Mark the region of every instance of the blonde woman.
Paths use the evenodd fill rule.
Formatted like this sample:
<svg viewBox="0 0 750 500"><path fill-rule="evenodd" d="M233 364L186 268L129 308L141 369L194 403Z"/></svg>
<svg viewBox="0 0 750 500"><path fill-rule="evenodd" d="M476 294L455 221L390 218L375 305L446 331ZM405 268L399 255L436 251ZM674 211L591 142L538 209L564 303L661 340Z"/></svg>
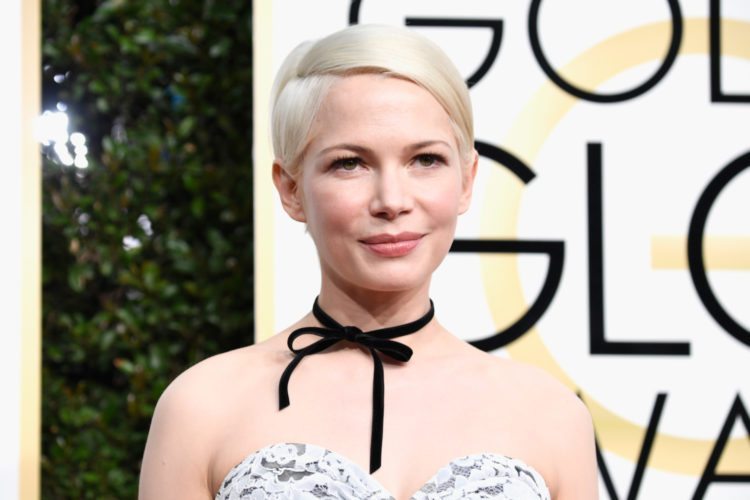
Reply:
<svg viewBox="0 0 750 500"><path fill-rule="evenodd" d="M575 395L543 371L478 350L441 326L434 318L434 307L461 307L459 303L433 305L429 296L430 278L450 249L458 216L469 208L477 165L469 91L454 66L436 45L402 27L354 26L299 47L288 56L277 77L273 99L272 130L275 158L272 174L283 207L292 219L305 224L318 252L321 275L319 296L310 298L313 311L267 341L206 359L179 376L162 395L155 411L142 465L140 499L225 499L306 498L353 499L430 499L469 498L581 500L597 498L597 476L592 425L588 412Z"/></svg>

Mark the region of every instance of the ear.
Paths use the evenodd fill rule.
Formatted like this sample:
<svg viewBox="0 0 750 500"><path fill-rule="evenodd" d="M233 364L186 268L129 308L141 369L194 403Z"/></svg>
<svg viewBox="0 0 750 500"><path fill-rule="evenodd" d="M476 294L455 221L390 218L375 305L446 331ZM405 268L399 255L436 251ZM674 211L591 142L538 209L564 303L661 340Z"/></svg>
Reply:
<svg viewBox="0 0 750 500"><path fill-rule="evenodd" d="M306 222L306 219L301 198L301 193L297 180L284 168L279 160L275 160L273 164L273 181L279 194L280 200L284 209L292 219L301 222Z"/></svg>
<svg viewBox="0 0 750 500"><path fill-rule="evenodd" d="M477 171L478 165L478 154L476 150L473 150L471 157L470 164L465 166L462 173L462 190L459 202L459 214L462 214L466 212L470 206L472 196L473 186Z"/></svg>

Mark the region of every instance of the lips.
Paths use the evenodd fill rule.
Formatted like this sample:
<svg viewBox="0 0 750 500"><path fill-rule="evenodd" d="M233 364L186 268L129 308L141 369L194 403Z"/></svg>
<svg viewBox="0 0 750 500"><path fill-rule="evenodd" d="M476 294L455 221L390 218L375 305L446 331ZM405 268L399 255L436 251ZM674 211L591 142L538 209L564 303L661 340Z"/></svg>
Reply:
<svg viewBox="0 0 750 500"><path fill-rule="evenodd" d="M377 234L359 241L370 251L380 256L389 257L398 257L407 255L413 251L419 244L424 235L419 233L405 232L397 234Z"/></svg>

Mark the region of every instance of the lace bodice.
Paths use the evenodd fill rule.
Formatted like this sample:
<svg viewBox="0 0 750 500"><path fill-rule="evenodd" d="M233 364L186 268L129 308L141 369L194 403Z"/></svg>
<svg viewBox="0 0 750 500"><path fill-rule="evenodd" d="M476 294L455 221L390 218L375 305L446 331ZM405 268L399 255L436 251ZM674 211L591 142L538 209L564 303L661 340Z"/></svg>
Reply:
<svg viewBox="0 0 750 500"><path fill-rule="evenodd" d="M346 457L317 445L297 443L277 443L265 447L251 454L227 474L216 496L216 500L285 499L298 499L395 500L394 496L375 479ZM446 500L462 498L510 500L550 500L550 495L541 475L522 461L493 453L479 453L454 459L437 471L431 479L412 495L411 500Z"/></svg>

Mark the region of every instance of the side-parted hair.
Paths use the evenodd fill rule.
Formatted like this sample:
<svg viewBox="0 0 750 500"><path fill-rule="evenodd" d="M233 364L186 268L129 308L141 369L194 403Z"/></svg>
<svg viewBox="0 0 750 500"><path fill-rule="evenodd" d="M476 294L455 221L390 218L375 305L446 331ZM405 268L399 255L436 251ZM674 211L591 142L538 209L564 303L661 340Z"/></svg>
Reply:
<svg viewBox="0 0 750 500"><path fill-rule="evenodd" d="M427 90L444 108L450 119L462 159L470 158L474 140L472 111L468 88L452 62L442 50L433 42L405 27L378 25L355 25L336 32L319 40L300 44L287 57L277 73L272 92L271 132L275 157L291 175L297 176L302 156L307 146L313 121L327 92L336 80L348 75L365 73L380 74L409 80Z"/></svg>

